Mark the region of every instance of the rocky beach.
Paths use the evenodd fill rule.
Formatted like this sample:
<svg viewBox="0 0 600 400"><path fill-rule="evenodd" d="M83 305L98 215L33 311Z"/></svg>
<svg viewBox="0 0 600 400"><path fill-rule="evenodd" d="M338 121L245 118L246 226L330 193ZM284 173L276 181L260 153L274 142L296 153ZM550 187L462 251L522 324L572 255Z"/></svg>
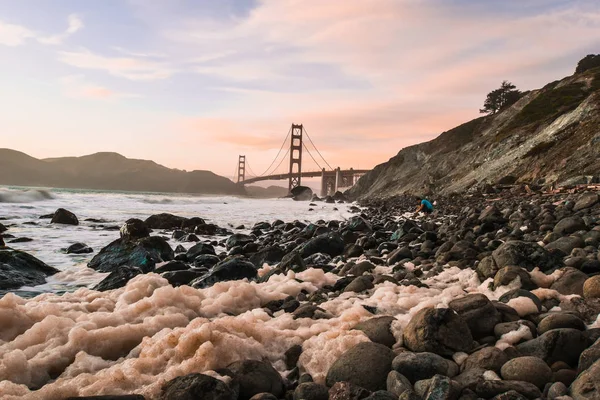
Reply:
<svg viewBox="0 0 600 400"><path fill-rule="evenodd" d="M497 185L459 195L434 197L434 214L414 216L415 197L401 196L350 204L339 196L335 207L346 207L351 216L339 220L295 221L263 221L250 226L222 227L198 217L182 217L166 213L128 220L120 227L119 238L95 250L81 243L68 251L92 252L88 268L105 274L101 282L63 294L47 293L28 299L9 293L0 299L0 391L2 399L57 399L76 398L137 399L493 399L600 399L600 203L597 187L587 185L556 191L522 185ZM9 243L0 249L3 290L39 284L59 271L25 252L11 249ZM64 226L79 223L79 216L60 208L44 222ZM16 225L0 225L7 243ZM328 203L316 201L303 207L316 209Z"/></svg>

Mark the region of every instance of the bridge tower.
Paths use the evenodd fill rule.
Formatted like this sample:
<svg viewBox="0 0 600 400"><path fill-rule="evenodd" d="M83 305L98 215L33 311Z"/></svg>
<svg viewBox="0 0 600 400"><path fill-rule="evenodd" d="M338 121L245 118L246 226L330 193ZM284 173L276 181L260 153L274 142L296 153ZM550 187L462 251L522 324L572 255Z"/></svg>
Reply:
<svg viewBox="0 0 600 400"><path fill-rule="evenodd" d="M239 155L238 164L238 172L237 183L243 182L245 179L245 172L246 156L244 155Z"/></svg>
<svg viewBox="0 0 600 400"><path fill-rule="evenodd" d="M288 188L290 192L295 188L301 185L301 167L302 163L303 133L303 125L292 124L290 152L289 182L289 186Z"/></svg>

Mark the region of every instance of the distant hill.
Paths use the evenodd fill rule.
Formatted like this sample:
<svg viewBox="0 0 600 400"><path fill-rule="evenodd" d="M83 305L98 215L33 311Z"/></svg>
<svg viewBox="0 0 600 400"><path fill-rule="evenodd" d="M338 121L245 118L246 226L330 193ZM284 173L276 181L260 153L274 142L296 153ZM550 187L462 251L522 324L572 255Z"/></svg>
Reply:
<svg viewBox="0 0 600 400"><path fill-rule="evenodd" d="M346 194L356 199L383 198L405 193L414 194L447 194L480 188L487 184L506 183L569 184L599 182L600 177L600 56L590 55L580 61L574 75L548 84L540 89L524 93L522 98L506 109L495 114L475 119L445 132L433 140L405 148L387 162L379 165L363 176Z"/></svg>
<svg viewBox="0 0 600 400"><path fill-rule="evenodd" d="M261 187L257 186L246 186L246 192L249 197L260 198L276 198L283 197L288 195L288 189L284 187L276 186L270 186L266 188Z"/></svg>
<svg viewBox="0 0 600 400"><path fill-rule="evenodd" d="M168 168L148 160L129 159L117 153L103 152L80 157L49 158L40 160L21 152L9 149L0 149L0 185L39 186L107 190L147 191L185 193L212 194L246 195L245 190L228 179L217 175L209 171L194 171L188 172Z"/></svg>

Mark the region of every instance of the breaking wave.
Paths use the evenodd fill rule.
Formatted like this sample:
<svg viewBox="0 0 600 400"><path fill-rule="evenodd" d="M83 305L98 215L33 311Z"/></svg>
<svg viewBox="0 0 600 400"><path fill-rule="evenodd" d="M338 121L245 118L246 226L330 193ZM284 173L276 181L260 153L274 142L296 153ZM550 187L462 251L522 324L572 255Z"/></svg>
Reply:
<svg viewBox="0 0 600 400"><path fill-rule="evenodd" d="M0 189L0 203L26 203L54 199L54 197L49 191L41 189L18 190Z"/></svg>

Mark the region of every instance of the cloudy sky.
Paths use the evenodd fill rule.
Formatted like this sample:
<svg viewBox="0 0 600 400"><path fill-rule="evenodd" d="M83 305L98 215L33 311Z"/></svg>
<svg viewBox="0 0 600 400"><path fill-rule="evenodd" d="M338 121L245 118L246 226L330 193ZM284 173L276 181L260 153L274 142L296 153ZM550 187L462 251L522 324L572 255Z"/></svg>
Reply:
<svg viewBox="0 0 600 400"><path fill-rule="evenodd" d="M334 166L369 168L390 158L405 146L431 139L446 130L477 116L485 95L507 78L523 89L533 89L572 73L578 60L589 53L600 53L600 3L596 0L244 0L53 0L0 0L0 146L19 150L36 157L77 156L102 151L116 151L128 157L150 159L170 167L186 169L209 169L226 176L233 176L238 154L245 154L257 174L268 167L292 123L303 123L326 159Z"/></svg>

